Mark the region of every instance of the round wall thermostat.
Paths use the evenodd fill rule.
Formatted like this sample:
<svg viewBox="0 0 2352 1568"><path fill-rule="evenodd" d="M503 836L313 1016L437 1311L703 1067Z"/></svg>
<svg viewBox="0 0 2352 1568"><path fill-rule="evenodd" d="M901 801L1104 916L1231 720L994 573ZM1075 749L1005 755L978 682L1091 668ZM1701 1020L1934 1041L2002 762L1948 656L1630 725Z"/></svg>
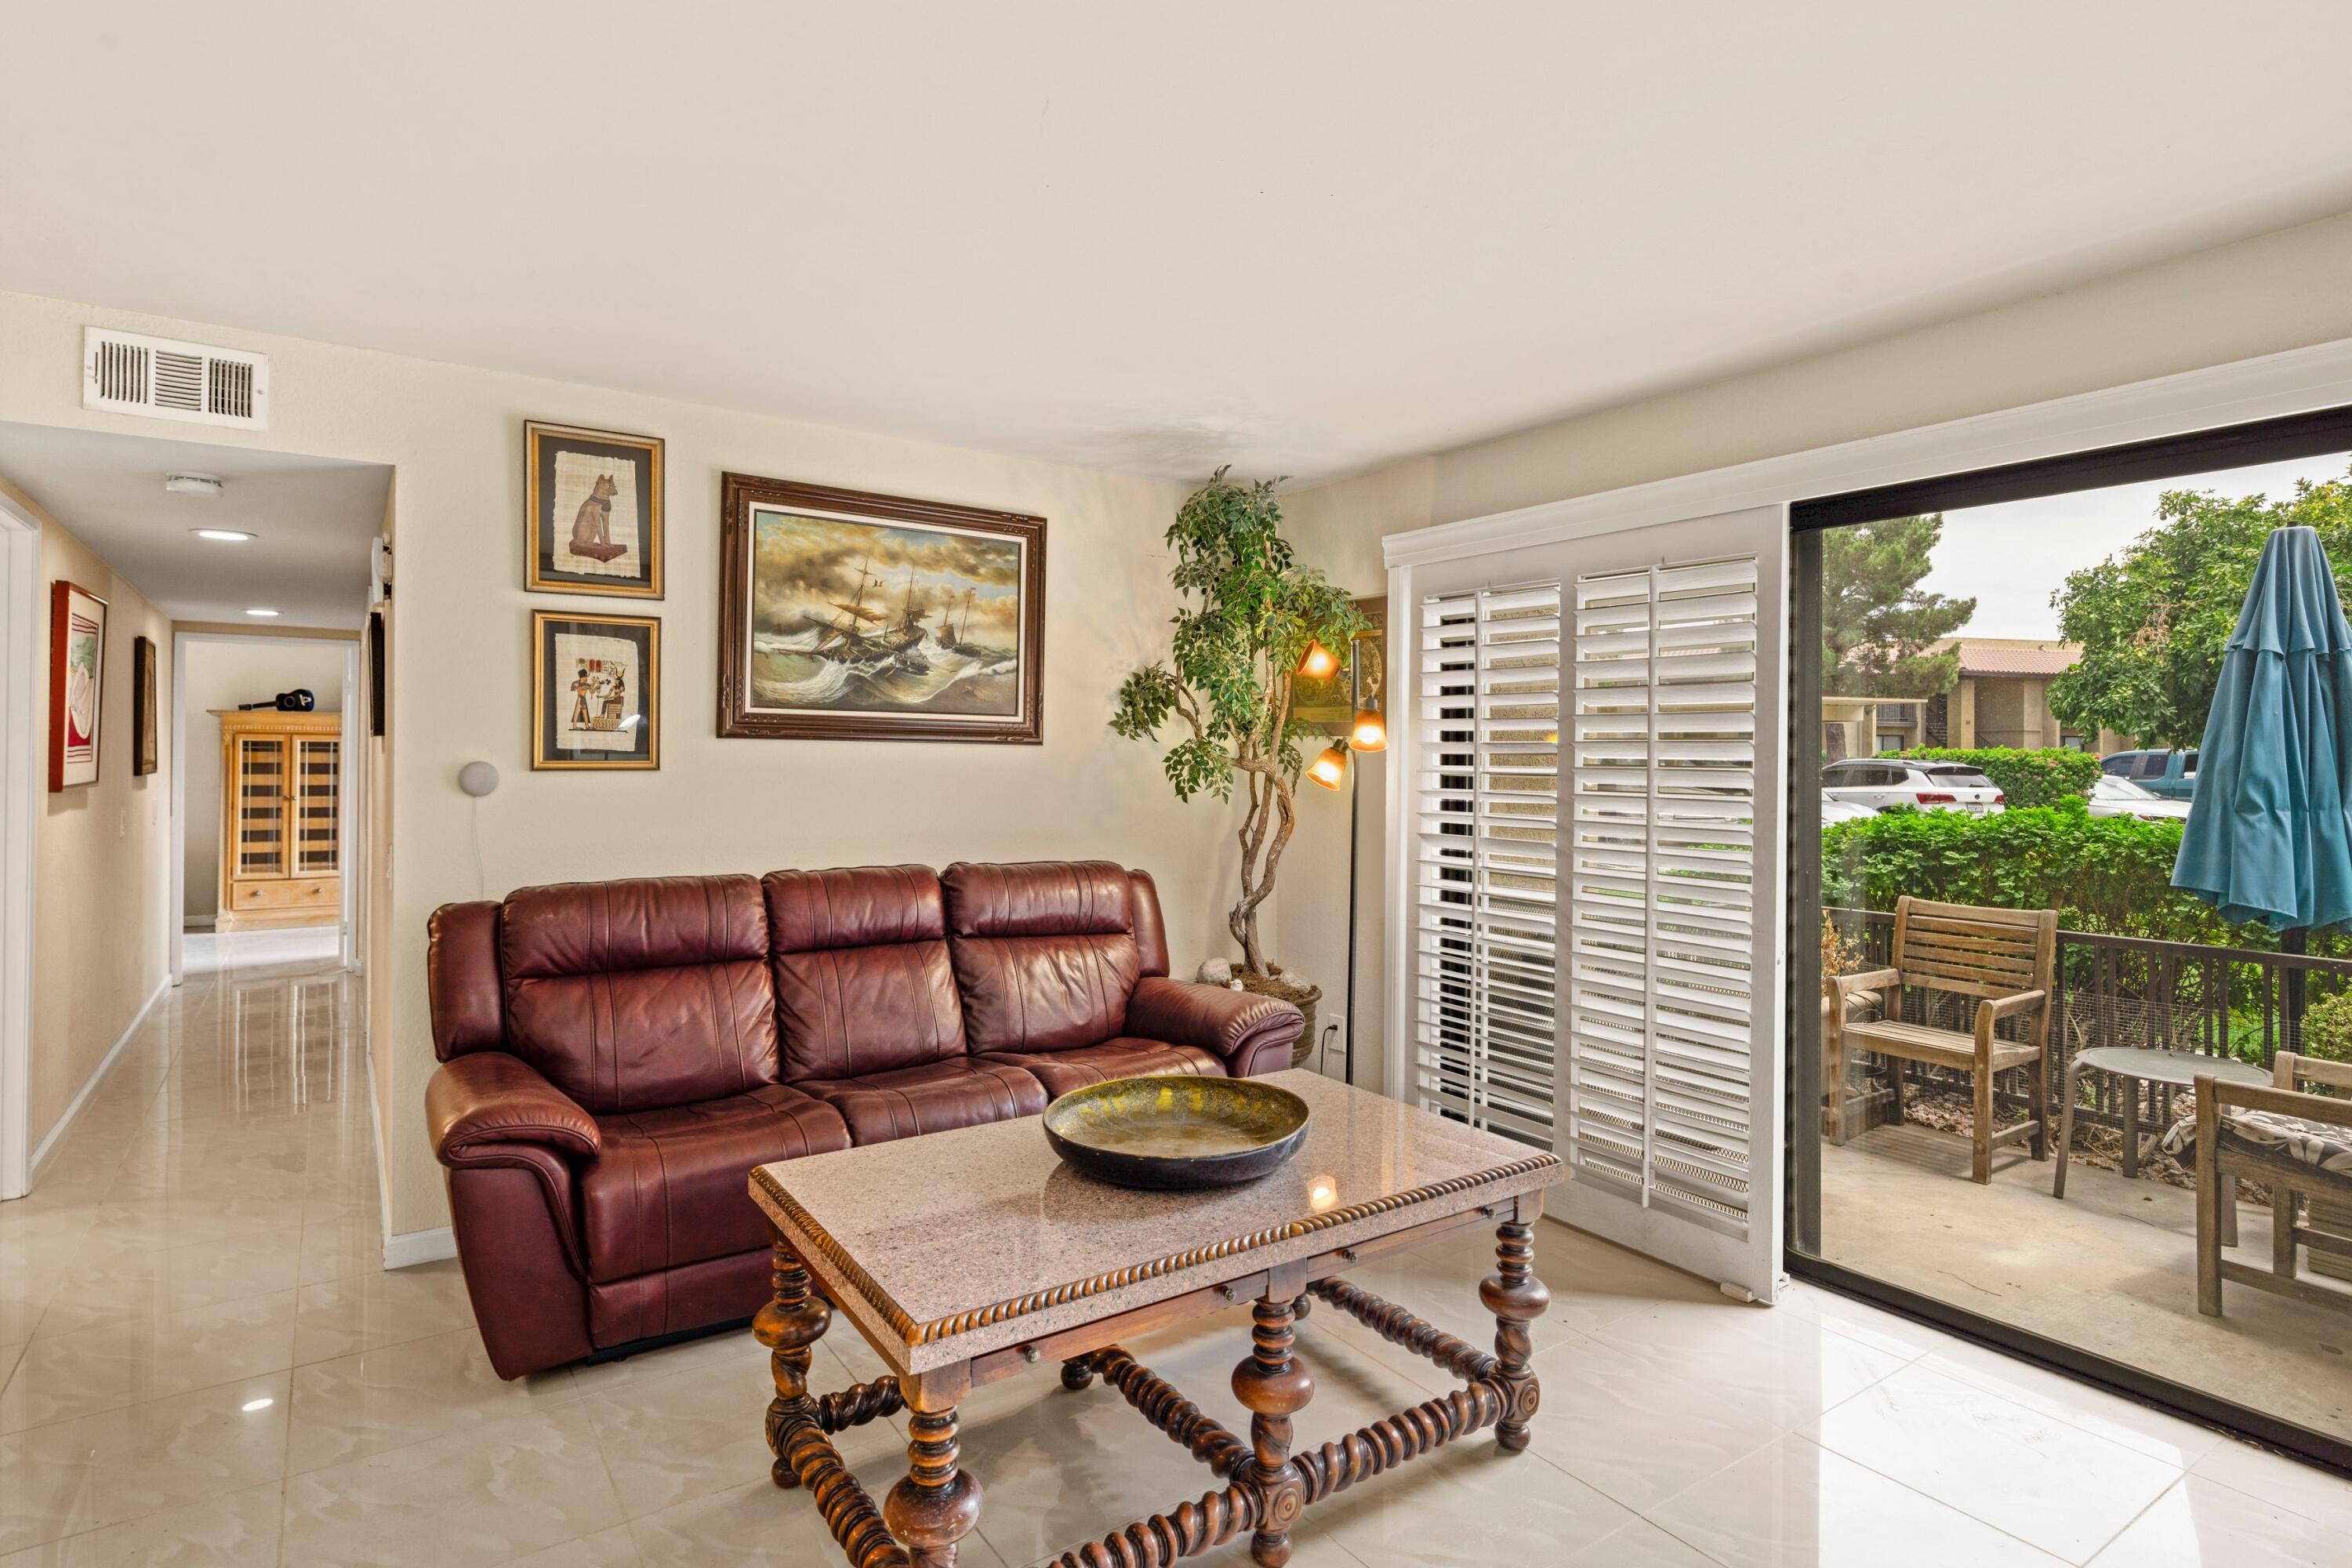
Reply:
<svg viewBox="0 0 2352 1568"><path fill-rule="evenodd" d="M498 770L487 761L474 761L462 767L457 776L458 785L464 793L478 798L491 794L498 786L499 780Z"/></svg>

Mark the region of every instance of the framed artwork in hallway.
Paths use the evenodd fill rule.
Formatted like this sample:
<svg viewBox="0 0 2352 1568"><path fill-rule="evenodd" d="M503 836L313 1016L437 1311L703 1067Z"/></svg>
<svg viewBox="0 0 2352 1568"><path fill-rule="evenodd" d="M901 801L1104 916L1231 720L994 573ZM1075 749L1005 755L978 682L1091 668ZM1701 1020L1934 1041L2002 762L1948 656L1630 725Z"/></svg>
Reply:
<svg viewBox="0 0 2352 1568"><path fill-rule="evenodd" d="M541 611L532 616L534 712L531 766L536 770L592 769L654 769L659 766L660 621L655 617L583 615Z"/></svg>
<svg viewBox="0 0 2352 1568"><path fill-rule="evenodd" d="M531 592L663 597L664 441L655 438L531 421L526 423L526 586Z"/></svg>
<svg viewBox="0 0 2352 1568"><path fill-rule="evenodd" d="M719 731L728 737L1041 742L1045 521L1041 517L731 474L723 475Z"/></svg>
<svg viewBox="0 0 2352 1568"><path fill-rule="evenodd" d="M58 578L52 585L48 788L53 792L94 784L99 775L108 602L69 581Z"/></svg>
<svg viewBox="0 0 2352 1568"><path fill-rule="evenodd" d="M133 640L132 775L144 776L158 772L157 694L157 647L152 639L140 636Z"/></svg>

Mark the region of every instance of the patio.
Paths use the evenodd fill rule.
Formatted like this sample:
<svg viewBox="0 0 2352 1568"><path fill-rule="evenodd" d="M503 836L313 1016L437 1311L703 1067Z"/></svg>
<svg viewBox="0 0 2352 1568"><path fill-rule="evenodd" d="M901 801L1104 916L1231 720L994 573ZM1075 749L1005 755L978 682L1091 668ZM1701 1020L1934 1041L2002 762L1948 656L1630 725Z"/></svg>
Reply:
<svg viewBox="0 0 2352 1568"><path fill-rule="evenodd" d="M1910 1119L1895 1124L1886 1064L1866 1058L1849 1064L1846 1142L1822 1142L1821 1255L1846 1267L2352 1441L2352 1319L2250 1289L2229 1289L2220 1319L2197 1310L2195 1193L2168 1160L2151 1160L2128 1180L2115 1166L2129 1107L2106 1074L2085 1074L2064 1200L2052 1197L2055 1161L2033 1162L2021 1143L1994 1150L1990 1186L1972 1183L1964 1079L1910 1066ZM2051 1090L2053 1152L2065 1063L2092 1047L2149 1047L2269 1059L2302 1043L2283 1005L2288 973L2301 973L2314 996L2352 984L2352 964L2341 960L2059 931L2049 1059L2000 1074L1995 1102L2002 1122L2026 1115L2025 1072L2046 1070ZM1844 973L1887 963L1894 917L1882 911L1831 910L1853 955ZM2267 1205L2240 1201L2237 1258L2269 1258L2273 1215ZM2154 1095L2134 1119L2150 1138L2189 1101ZM1913 990L1904 1016L1924 1004L1937 1021L1969 999Z"/></svg>
<svg viewBox="0 0 2352 1568"><path fill-rule="evenodd" d="M2021 1148L1999 1152L1989 1187L1969 1183L1969 1144L1955 1134L1909 1123L1880 1126L1821 1150L1823 1255L1848 1268L2272 1413L2352 1442L2352 1321L2252 1289L2231 1289L2220 1319L2200 1315L2196 1302L2194 1193L2076 1160L2063 1201L2051 1197L2052 1163L2032 1161ZM2239 1254L2261 1258L2271 1247L2268 1206L2241 1203Z"/></svg>

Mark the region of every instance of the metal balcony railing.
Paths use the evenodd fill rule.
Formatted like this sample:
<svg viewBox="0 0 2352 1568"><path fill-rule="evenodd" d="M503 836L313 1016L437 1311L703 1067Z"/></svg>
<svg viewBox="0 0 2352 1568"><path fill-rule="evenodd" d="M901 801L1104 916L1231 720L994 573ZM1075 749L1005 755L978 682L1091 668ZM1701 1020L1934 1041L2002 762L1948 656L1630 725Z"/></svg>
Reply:
<svg viewBox="0 0 2352 1568"><path fill-rule="evenodd" d="M2303 974L2306 1005L2352 987L2352 960L2061 930L2058 934L2051 1047L2043 1061L2054 1114L2066 1065L2082 1050L2101 1047L2156 1047L2234 1058L2269 1068L2279 1050L2301 1051L2300 1025L2286 1017L2286 978ZM1888 963L1895 917L1891 912L1833 908L1827 911L1843 940L1867 956L1850 969L1882 967ZM1904 1017L1963 1031L1972 1028L1974 1003L1963 995L1913 988L1903 996ZM2104 1074L2086 1074L2077 1121L2122 1126L2115 1082ZM2002 1075L1999 1104L2022 1106L2021 1068ZM2151 1099L2140 1120L2144 1130L2161 1124L2160 1086L2149 1086ZM1940 1077L1941 1069L1912 1065L1911 1080L1926 1082ZM2004 1034L2014 1032L2023 1020L2009 1019L2000 1026Z"/></svg>

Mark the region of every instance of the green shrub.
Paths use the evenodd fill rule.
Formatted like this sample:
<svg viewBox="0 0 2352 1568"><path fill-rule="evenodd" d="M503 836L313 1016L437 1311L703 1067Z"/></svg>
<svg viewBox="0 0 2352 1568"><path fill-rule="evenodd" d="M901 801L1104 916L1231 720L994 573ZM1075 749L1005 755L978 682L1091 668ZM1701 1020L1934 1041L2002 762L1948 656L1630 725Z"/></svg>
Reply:
<svg viewBox="0 0 2352 1568"><path fill-rule="evenodd" d="M2352 992L2342 992L2312 999L2307 1004L2303 1021L2301 1049L2304 1055L2333 1061L2352 1062Z"/></svg>
<svg viewBox="0 0 2352 1568"><path fill-rule="evenodd" d="M1916 748L1898 753L1906 759L1965 763L1979 769L2004 795L2011 808L2053 805L2065 799L2081 799L2101 773L2099 759L2087 752L2061 748L2024 749L1991 748Z"/></svg>

